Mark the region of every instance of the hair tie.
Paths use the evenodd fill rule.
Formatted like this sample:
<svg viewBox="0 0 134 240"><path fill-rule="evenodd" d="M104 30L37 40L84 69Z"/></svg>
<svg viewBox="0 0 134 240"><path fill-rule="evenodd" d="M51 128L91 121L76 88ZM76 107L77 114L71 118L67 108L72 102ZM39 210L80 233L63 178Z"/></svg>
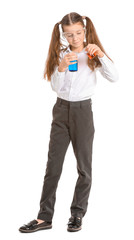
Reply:
<svg viewBox="0 0 134 240"><path fill-rule="evenodd" d="M86 19L86 16L82 16L82 19Z"/></svg>

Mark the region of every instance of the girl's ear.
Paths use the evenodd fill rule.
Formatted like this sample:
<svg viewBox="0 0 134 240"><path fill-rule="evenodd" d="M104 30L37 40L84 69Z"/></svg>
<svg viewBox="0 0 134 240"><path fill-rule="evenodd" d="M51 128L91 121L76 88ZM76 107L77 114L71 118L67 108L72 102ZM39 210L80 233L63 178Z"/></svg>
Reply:
<svg viewBox="0 0 134 240"><path fill-rule="evenodd" d="M84 29L84 37L86 41L86 26Z"/></svg>
<svg viewBox="0 0 134 240"><path fill-rule="evenodd" d="M86 37L86 27L84 27L84 33Z"/></svg>

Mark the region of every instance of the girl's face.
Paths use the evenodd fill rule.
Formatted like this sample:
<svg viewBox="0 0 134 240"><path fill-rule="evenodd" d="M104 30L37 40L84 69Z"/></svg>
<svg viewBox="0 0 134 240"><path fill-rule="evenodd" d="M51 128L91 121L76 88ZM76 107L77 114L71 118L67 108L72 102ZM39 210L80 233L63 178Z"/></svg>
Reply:
<svg viewBox="0 0 134 240"><path fill-rule="evenodd" d="M65 25L63 27L64 30L63 35L71 46L75 48L77 48L81 46L82 45L83 45L85 35L85 31L81 23L76 23L78 24L73 24L69 26Z"/></svg>

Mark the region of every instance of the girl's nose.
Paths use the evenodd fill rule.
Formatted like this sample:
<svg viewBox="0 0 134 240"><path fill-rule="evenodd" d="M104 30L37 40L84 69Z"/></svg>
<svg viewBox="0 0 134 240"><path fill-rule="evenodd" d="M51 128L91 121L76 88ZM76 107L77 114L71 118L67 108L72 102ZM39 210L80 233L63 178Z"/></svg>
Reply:
<svg viewBox="0 0 134 240"><path fill-rule="evenodd" d="M75 40L79 38L75 35L73 35L73 40Z"/></svg>

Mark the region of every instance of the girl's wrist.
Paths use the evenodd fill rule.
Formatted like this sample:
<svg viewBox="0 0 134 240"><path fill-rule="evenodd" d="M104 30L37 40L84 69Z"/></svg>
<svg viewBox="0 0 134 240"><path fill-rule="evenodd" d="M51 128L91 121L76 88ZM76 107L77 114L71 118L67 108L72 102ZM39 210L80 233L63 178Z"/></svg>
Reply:
<svg viewBox="0 0 134 240"><path fill-rule="evenodd" d="M58 71L60 72L64 72L66 69L58 67Z"/></svg>
<svg viewBox="0 0 134 240"><path fill-rule="evenodd" d="M101 58L105 55L104 54L102 51L98 56Z"/></svg>

